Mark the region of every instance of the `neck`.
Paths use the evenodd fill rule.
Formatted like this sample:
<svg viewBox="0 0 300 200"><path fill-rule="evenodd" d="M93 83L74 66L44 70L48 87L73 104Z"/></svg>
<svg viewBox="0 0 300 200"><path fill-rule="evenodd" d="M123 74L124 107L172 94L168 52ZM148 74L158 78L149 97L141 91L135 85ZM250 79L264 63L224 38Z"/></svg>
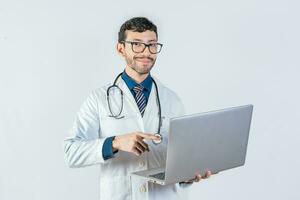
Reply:
<svg viewBox="0 0 300 200"><path fill-rule="evenodd" d="M137 83L139 84L145 80L149 74L150 73L145 74L141 74L132 69L131 67L127 66L126 65L125 71L128 75L129 76Z"/></svg>

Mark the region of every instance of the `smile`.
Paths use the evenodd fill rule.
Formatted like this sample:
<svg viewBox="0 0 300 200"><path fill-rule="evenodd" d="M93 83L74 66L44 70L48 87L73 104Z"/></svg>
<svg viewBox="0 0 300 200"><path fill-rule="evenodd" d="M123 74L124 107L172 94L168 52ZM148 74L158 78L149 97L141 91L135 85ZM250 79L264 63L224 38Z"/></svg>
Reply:
<svg viewBox="0 0 300 200"><path fill-rule="evenodd" d="M151 60L147 58L137 58L136 60L143 63L149 63L153 60Z"/></svg>

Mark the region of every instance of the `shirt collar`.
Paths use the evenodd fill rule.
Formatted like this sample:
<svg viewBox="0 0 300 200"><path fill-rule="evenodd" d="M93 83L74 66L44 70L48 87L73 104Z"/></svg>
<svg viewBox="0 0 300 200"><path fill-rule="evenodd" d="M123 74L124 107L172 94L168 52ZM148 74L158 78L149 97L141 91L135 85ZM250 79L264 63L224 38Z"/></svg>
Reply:
<svg viewBox="0 0 300 200"><path fill-rule="evenodd" d="M131 90L137 85L139 84L137 83L124 71L126 70L124 70L121 76L122 78L125 82L129 89ZM149 91L151 91L152 83L152 79L150 73L149 74L146 79L142 82L140 84L141 85L146 89Z"/></svg>

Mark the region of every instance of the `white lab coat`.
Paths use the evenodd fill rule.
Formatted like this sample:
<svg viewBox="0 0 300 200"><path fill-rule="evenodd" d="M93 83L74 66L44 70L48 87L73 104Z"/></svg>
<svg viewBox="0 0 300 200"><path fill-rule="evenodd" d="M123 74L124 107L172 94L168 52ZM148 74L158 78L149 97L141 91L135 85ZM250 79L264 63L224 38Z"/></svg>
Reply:
<svg viewBox="0 0 300 200"><path fill-rule="evenodd" d="M182 102L176 94L154 78L158 86L162 112L162 122L161 133L163 137L163 141L160 145L155 145L150 141L146 141L150 147L150 151L138 156L120 150L112 159L104 160L102 156L102 147L105 140L108 136L120 135L137 131L149 133L156 133L158 128L158 107L156 101L156 96L154 84L152 87L146 109L142 117L132 94L123 79L119 78L117 85L123 90L124 98L124 104L122 113L125 117L121 119L117 119L109 117L110 113L108 108L106 90L111 84L104 86L93 91L87 98L77 114L73 127L70 132L70 136L65 139L64 144L64 150L66 163L70 167L82 167L92 165L99 164L100 168L100 200L139 200L178 199L178 193L181 189L177 184L166 186L162 186L151 183L134 176L129 176L133 172L163 166L166 160L167 136L168 124L171 117L179 116L184 114L184 108ZM115 90L110 96L112 110L116 113L120 110L121 102L119 91Z"/></svg>

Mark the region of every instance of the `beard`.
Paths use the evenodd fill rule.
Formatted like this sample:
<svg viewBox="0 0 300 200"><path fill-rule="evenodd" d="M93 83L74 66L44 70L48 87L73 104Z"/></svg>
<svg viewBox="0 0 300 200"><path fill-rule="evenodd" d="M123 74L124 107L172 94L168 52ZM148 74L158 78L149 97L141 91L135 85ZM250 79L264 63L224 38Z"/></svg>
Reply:
<svg viewBox="0 0 300 200"><path fill-rule="evenodd" d="M125 60L126 60L127 65L133 69L135 71L141 75L149 73L153 67L155 63L156 59L154 59L150 57L135 57L135 56L132 58L126 56ZM148 63L143 63L136 60L139 58L145 58L149 59L150 62Z"/></svg>

